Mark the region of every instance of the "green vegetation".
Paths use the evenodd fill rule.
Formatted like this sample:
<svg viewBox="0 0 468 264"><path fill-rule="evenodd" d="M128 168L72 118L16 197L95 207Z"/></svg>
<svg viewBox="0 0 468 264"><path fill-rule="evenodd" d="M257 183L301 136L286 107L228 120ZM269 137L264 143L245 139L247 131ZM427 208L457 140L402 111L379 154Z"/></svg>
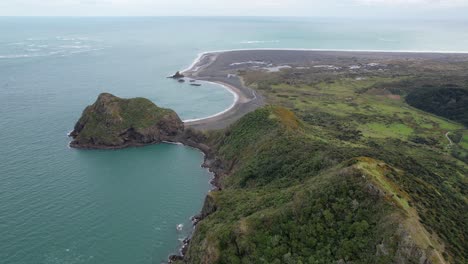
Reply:
<svg viewBox="0 0 468 264"><path fill-rule="evenodd" d="M148 143L158 139L159 131L158 127L161 122L174 123L176 129L182 126L182 123L175 112L169 109L159 108L149 100L144 98L123 99L106 93L102 93L94 104L87 107L83 112L82 116L77 123L74 130L71 134L74 138L72 145L99 146L118 146L130 141L140 141Z"/></svg>
<svg viewBox="0 0 468 264"><path fill-rule="evenodd" d="M462 145L460 146L466 149L468 149L468 132L465 132L463 135L462 139L459 144Z"/></svg>
<svg viewBox="0 0 468 264"><path fill-rule="evenodd" d="M415 80L410 77L367 76L362 80L343 76L292 74L290 69L277 73L243 72L245 83L262 92L273 106L267 106L247 115L225 131L211 132L207 135L207 143L214 148L227 175L220 175L221 190L210 193L210 207L216 209L199 223L185 259L192 263L332 263L349 261L353 263L395 263L399 257L409 263L417 263L424 254L432 263L464 263L468 260L466 236L468 212L467 161L468 132L463 125L413 108L405 103L404 96L414 90L404 86L417 83L419 87L426 87L423 80ZM452 143L445 137L447 132Z"/></svg>
<svg viewBox="0 0 468 264"><path fill-rule="evenodd" d="M421 219L426 228L440 236L456 261L466 259L465 243L467 209L467 163L468 149L465 142L468 131L464 126L409 107L402 98L382 91L386 87L397 87L401 94L414 89L406 87L402 83L411 84L418 83L419 87L428 87L417 81L407 79L375 77L369 76L364 82L347 78L339 78L332 81L318 81L312 85L300 85L296 86L284 84L281 75L286 73L281 73L276 77L252 82L250 76L246 76L247 83L255 86L258 82L268 83L269 92L265 94L270 102L290 107L304 121L308 129L315 137L319 136L335 146L347 146L347 152L357 151L353 156L368 156L382 160L404 171L405 177L395 177L396 184L410 195ZM457 140L452 140L454 145L451 145L445 135L448 131L457 136ZM299 99L301 94L307 94L306 99ZM278 97L278 93L289 96ZM464 216L460 217L459 212L464 212ZM457 159L465 162L460 163Z"/></svg>
<svg viewBox="0 0 468 264"><path fill-rule="evenodd" d="M456 87L440 88L417 89L406 96L406 101L411 105L422 110L460 122L468 126L468 90L461 89Z"/></svg>
<svg viewBox="0 0 468 264"><path fill-rule="evenodd" d="M339 149L329 148L323 143L312 141L298 128L302 125L291 112L283 108L275 107L266 107L246 116L225 134L219 133L211 136L212 143L218 147L223 160L235 162L227 165L233 167L232 174L221 182L224 190L210 193L218 209L199 224L187 256L190 262L199 263L328 263L341 259L347 261L361 261L365 263L387 263L393 258L388 255L376 256L376 246L382 242L386 251L394 253L397 249L397 238L395 232L398 226L391 214L391 207L379 195L368 190L367 181L362 178L362 171L357 166L357 161L340 162L344 159Z"/></svg>

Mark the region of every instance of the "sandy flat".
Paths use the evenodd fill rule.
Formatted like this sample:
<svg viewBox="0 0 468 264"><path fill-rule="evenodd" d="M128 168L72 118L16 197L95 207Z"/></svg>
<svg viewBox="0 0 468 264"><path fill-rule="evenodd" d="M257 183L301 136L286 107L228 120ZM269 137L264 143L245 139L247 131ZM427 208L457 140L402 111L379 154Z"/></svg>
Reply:
<svg viewBox="0 0 468 264"><path fill-rule="evenodd" d="M249 69L269 71L284 68L306 68L313 67L333 70L338 67L358 67L353 64L366 65L377 65L382 62L398 60L415 60L422 61L426 60L455 61L468 61L468 53L462 53L388 52L366 51L329 51L307 50L240 50L202 53L189 68L183 71L184 76L192 79L213 82L223 85L237 95L237 100L229 110L214 116L204 119L185 122L186 127L202 130L221 129L226 127L233 123L244 115L264 105L265 101L263 96L250 88L245 86L237 75L238 71Z"/></svg>

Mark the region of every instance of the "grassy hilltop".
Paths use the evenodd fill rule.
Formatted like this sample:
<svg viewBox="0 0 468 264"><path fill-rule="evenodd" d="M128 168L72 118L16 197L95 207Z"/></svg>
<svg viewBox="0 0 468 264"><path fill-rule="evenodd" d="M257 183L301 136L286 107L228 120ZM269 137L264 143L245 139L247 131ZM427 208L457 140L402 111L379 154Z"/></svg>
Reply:
<svg viewBox="0 0 468 264"><path fill-rule="evenodd" d="M224 131L209 132L204 141L215 149L221 173L219 180L221 190L211 192L206 199L203 214L207 216L198 224L185 258L188 263L418 263L426 258L431 263L464 263L468 261L466 236L468 213L467 174L468 132L465 125L422 111L426 110L436 114L447 113L445 101L452 101L456 115L443 115L464 123L468 114L465 104L452 98L450 94L462 97L466 90L466 78L417 78L413 75L402 75L368 74L358 78L348 74L322 74L305 70L288 69L277 73L254 71L241 72L245 83L261 92L271 105L252 112ZM426 101L435 101L430 107L434 110L412 108L405 100L407 96L426 91L428 83L437 87L432 90L439 94L438 86L458 91L446 90L442 92L447 98L433 100L434 96L416 97Z"/></svg>

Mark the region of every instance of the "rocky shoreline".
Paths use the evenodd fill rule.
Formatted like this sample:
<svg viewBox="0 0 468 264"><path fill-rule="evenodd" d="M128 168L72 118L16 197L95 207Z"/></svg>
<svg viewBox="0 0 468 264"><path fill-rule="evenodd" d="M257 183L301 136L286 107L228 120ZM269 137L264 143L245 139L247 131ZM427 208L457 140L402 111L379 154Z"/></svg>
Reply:
<svg viewBox="0 0 468 264"><path fill-rule="evenodd" d="M221 190L221 188L219 180L222 175L226 174L226 170L222 162L215 154L212 148L205 143L206 139L203 134L190 128L185 130L183 135L176 139L176 141L168 143L180 143L186 146L198 149L204 154L204 160L201 167L208 169L213 174L213 178L210 182L213 186L212 190ZM183 260L191 241L191 236L195 229L197 224L210 214L214 212L216 209L211 200L209 195L207 195L200 213L191 218L193 226L192 233L182 241L182 245L179 250L179 254L173 254L168 256L168 263L174 263L172 262Z"/></svg>
<svg viewBox="0 0 468 264"><path fill-rule="evenodd" d="M207 143L207 139L202 131L206 131L225 128L232 124L246 114L264 105L265 101L263 97L244 85L242 79L234 73L240 70L254 68L261 62L269 63L261 70L266 70L284 65L298 68L309 67L323 71L335 71L335 68L323 68L322 62L339 55L344 58L355 59L362 59L371 64L377 58L384 58L388 60L412 57L416 60L424 59L428 57L439 59L444 59L455 55L429 54L387 53L349 52L338 52L328 51L324 52L312 51L293 51L265 50L259 51L253 50L249 51L235 51L211 53L207 53L202 56L188 69L182 72L178 72L170 78L176 79L185 77L193 79L218 83L224 85L239 96L233 107L224 113L210 118L183 123L182 127L168 137L154 137L150 140L136 141L124 141L118 145L109 145L90 143L70 143L70 147L81 148L118 149L128 147L149 145L163 142L178 143L198 149L205 154L202 166L214 174L212 182L215 190L221 190L220 179L230 172L229 166L216 156L216 151ZM211 197L207 195L200 213L192 218L194 228L201 221L216 210ZM169 263L183 260L190 244L190 236L183 241L179 255L169 255ZM342 66L340 59L335 59L334 64ZM76 136L72 132L71 136Z"/></svg>

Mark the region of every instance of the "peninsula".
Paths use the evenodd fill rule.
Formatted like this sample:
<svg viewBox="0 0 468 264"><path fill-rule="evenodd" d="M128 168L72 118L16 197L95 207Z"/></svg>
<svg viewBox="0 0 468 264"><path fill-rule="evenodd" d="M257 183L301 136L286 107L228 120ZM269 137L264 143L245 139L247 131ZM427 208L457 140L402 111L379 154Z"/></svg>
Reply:
<svg viewBox="0 0 468 264"><path fill-rule="evenodd" d="M468 54L364 52L315 51L299 50L247 50L204 53L188 69L179 73L187 78L220 83L235 93L237 100L227 111L208 119L190 121L182 125L172 110L156 111L154 118L141 129L133 122L121 121L117 116L133 117L134 112L130 115L114 115L114 108L99 106L102 101L122 100L108 95L85 110L72 135L75 139L71 146L110 145L128 146L159 142L168 139L199 148L206 154L204 165L215 173L215 189L208 194L201 212L195 219L195 229L178 256L172 255L169 261L176 263L467 263L466 224L468 159L467 101L468 95ZM155 134L142 141L121 131L145 131L150 123ZM104 140L109 129L112 140Z"/></svg>

